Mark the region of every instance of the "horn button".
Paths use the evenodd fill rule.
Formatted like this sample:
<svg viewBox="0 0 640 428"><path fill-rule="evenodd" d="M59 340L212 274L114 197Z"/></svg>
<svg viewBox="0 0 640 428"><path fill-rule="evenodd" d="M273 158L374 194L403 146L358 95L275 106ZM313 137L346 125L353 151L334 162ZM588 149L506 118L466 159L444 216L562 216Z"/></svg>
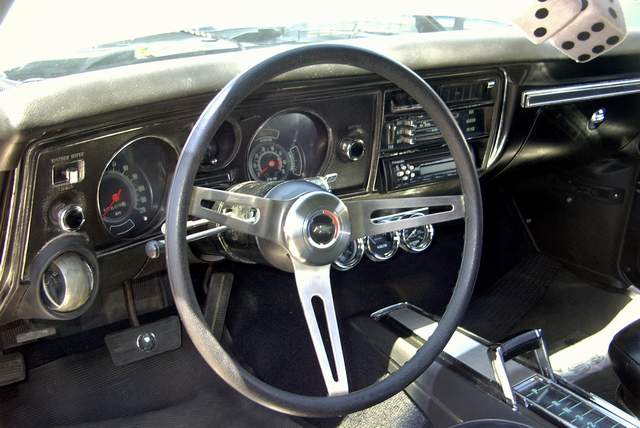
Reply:
<svg viewBox="0 0 640 428"><path fill-rule="evenodd" d="M302 262L313 265L324 265L332 263L346 248L350 240L351 229L348 211L344 203L338 198L330 193L322 191L315 191L304 194L297 199L286 214L284 225L285 244L290 255Z"/></svg>
<svg viewBox="0 0 640 428"><path fill-rule="evenodd" d="M306 235L309 242L312 246L319 248L325 248L330 246L335 242L339 235L340 231L340 224L338 218L332 211L326 210L321 210L308 217Z"/></svg>

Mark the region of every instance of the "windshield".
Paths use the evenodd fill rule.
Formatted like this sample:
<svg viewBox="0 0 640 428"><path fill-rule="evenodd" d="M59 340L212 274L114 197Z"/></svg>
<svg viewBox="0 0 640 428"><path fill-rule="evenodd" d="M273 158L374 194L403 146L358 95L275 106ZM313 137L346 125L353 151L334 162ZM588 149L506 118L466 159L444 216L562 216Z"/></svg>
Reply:
<svg viewBox="0 0 640 428"><path fill-rule="evenodd" d="M188 56L210 54L272 46L371 37L388 37L411 33L481 29L487 30L508 25L508 5L514 4L513 0L437 0L375 2L358 0L349 2L329 0L312 4L292 0L261 2L240 0L221 4L211 1L182 0L178 2L115 0L108 1L84 0L58 0L54 2L34 0L16 0L0 26L0 79L6 83L24 82L136 63ZM625 11L628 24L640 23L639 0L626 0Z"/></svg>

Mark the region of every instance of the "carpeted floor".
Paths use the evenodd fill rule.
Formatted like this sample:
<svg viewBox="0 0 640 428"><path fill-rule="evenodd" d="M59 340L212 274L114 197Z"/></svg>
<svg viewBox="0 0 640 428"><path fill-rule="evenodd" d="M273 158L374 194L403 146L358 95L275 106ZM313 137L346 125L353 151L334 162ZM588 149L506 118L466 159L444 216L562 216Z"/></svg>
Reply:
<svg viewBox="0 0 640 428"><path fill-rule="evenodd" d="M188 340L183 340L183 348L118 368L112 364L108 352L103 348L62 358L29 371L27 382L0 388L0 427L94 426L107 427L209 427L221 424L234 427L257 426L300 426L290 418L268 410L246 399L222 382L204 362Z"/></svg>

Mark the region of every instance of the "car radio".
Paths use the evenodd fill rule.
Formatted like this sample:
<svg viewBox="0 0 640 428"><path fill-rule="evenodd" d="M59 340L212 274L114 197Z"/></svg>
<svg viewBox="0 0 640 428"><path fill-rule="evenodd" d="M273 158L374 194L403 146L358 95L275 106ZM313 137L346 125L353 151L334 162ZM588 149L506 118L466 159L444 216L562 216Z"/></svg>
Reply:
<svg viewBox="0 0 640 428"><path fill-rule="evenodd" d="M396 190L437 181L456 176L457 175L455 163L450 155L444 158L426 154L417 155L417 156L393 158L383 160L383 172L388 191L392 190Z"/></svg>
<svg viewBox="0 0 640 428"><path fill-rule="evenodd" d="M399 89L392 89L384 92L384 119L380 147L380 158L382 178L381 190L390 191L422 185L456 176L456 168L447 145L434 121L427 115L419 104L405 92ZM450 109L453 117L457 122L467 142L478 168L483 166L483 159L495 135L497 127L499 99L504 83L499 74L485 73L473 76L469 75L455 80L447 79L436 79L430 82L432 87L440 96Z"/></svg>

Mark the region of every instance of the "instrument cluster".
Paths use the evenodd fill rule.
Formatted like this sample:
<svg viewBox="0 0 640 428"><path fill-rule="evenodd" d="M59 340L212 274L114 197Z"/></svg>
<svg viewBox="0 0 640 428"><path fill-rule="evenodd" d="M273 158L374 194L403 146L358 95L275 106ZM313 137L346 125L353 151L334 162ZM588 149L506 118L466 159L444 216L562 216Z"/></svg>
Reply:
<svg viewBox="0 0 640 428"><path fill-rule="evenodd" d="M246 175L240 175L239 179L269 182L302 178L317 175L327 163L331 130L318 115L308 112L288 111L271 116L257 130L247 146L244 158L238 159L242 143L240 125L231 121L225 121L209 145L200 166L199 176L215 176L232 163L246 165ZM99 180L97 194L99 220L109 236L119 239L135 239L155 229L164 219L164 209L171 178L176 164L178 155L173 146L161 138L153 136L144 136L125 143L107 163Z"/></svg>

